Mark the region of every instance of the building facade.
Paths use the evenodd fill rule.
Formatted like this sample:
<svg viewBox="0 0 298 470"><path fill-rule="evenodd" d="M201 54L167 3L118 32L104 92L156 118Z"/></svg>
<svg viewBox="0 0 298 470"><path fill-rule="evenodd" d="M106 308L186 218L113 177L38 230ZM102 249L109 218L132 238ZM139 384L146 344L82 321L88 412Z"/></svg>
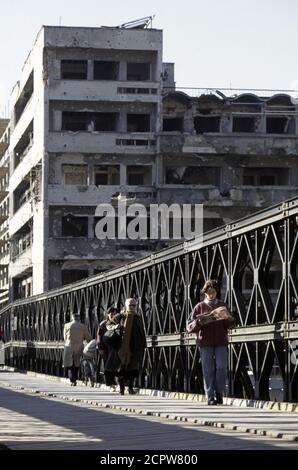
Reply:
<svg viewBox="0 0 298 470"><path fill-rule="evenodd" d="M8 282L9 260L9 229L8 225L9 205L8 183L9 179L9 154L8 150L9 144L10 127L8 119L0 119L0 308L6 304L9 298L8 294L9 288Z"/></svg>
<svg viewBox="0 0 298 470"><path fill-rule="evenodd" d="M41 29L23 68L21 78L12 92L9 153L10 159L9 204L10 217L9 224L10 252L9 284L11 300L42 292L96 274L152 252L172 241L144 240L99 240L94 229L100 218L95 214L98 204L116 204L122 198L129 203L141 203L148 208L150 204L204 204L204 229L208 230L241 217L253 211L296 195L298 186L298 129L297 106L288 95L279 95L263 98L249 93L228 98L222 94L206 93L193 97L175 89L173 64L162 64L162 31L153 29L46 27Z"/></svg>

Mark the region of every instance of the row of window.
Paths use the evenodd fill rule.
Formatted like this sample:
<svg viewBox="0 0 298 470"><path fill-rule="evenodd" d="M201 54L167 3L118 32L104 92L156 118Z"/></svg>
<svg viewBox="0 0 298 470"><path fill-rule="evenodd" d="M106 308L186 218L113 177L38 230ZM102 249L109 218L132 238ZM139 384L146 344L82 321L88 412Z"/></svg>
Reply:
<svg viewBox="0 0 298 470"><path fill-rule="evenodd" d="M99 165L94 167L94 184L98 186L103 185L120 185L120 165ZM88 184L88 169L87 165L62 165L63 180L64 184L71 185L84 185ZM132 186L143 185L152 185L152 166L143 166L129 165L126 167L127 171L127 184Z"/></svg>
<svg viewBox="0 0 298 470"><path fill-rule="evenodd" d="M266 128L265 132L269 134L296 134L295 125L295 118L292 116L266 116ZM208 133L217 133L221 131L221 116L196 116L194 119L194 128L197 134ZM256 116L232 116L232 132L239 133L254 133L258 131L259 121ZM163 122L163 131L168 132L172 131L183 132L184 130L184 117L164 117Z"/></svg>
<svg viewBox="0 0 298 470"><path fill-rule="evenodd" d="M221 167L179 166L165 167L165 184L198 185L208 185L219 186L221 178ZM254 186L281 185L290 185L290 174L289 169L283 168L275 168L263 167L261 168L241 168L242 180L240 184ZM94 167L94 184L98 186L103 185L120 185L120 165L98 165ZM88 165L67 165L62 165L63 183L69 185L88 185ZM128 165L126 168L127 173L126 184L134 186L141 185L149 186L152 185L152 166L146 166Z"/></svg>
<svg viewBox="0 0 298 470"><path fill-rule="evenodd" d="M61 79L76 80L87 80L88 76L88 60L61 60ZM119 80L119 61L96 60L92 62L92 74L90 78L97 80ZM151 77L151 64L147 62L140 63L132 62L126 62L126 80L131 81L150 81Z"/></svg>
<svg viewBox="0 0 298 470"><path fill-rule="evenodd" d="M119 113L111 112L74 112L62 111L62 130L67 131L99 131L103 132L118 131ZM150 114L126 114L126 132L150 132L151 127L150 122Z"/></svg>
<svg viewBox="0 0 298 470"><path fill-rule="evenodd" d="M118 131L119 118L120 114L116 112L96 112L62 111L62 130L71 131L97 131L101 132ZM266 133L273 134L295 134L295 121L294 117L278 117L266 116ZM197 134L210 133L212 132L217 133L221 131L221 116L194 116L194 128ZM126 132L151 132L150 118L150 114L134 113L130 113L126 115ZM239 133L254 133L258 131L257 122L257 118L253 116L248 117L244 116L233 116L232 127L232 132ZM184 132L184 117L163 117L163 132Z"/></svg>

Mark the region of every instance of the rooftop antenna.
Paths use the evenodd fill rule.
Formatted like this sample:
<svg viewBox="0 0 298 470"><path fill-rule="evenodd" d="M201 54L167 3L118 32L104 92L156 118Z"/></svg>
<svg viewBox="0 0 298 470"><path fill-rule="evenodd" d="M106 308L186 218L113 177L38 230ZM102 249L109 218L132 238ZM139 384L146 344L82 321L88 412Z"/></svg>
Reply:
<svg viewBox="0 0 298 470"><path fill-rule="evenodd" d="M59 16L59 26L61 26L62 18L63 17Z"/></svg>
<svg viewBox="0 0 298 470"><path fill-rule="evenodd" d="M155 16L156 15L151 15L153 16L149 16L135 20L125 23L122 24L116 27L122 28L129 29L137 29L152 28L152 23Z"/></svg>

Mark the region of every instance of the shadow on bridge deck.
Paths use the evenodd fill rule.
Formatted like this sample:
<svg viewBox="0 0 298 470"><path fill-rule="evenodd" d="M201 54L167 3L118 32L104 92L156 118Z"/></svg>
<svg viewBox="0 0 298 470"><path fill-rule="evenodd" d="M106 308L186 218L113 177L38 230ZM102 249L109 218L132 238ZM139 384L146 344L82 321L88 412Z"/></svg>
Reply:
<svg viewBox="0 0 298 470"><path fill-rule="evenodd" d="M296 413L227 406L209 407L205 404L170 398L139 395L129 395L121 396L117 393L80 386L72 388L66 383L45 377L35 377L14 372L2 372L0 374L0 405L1 441L12 449L52 449L109 450L121 449L130 450L142 449L187 450L243 449L248 450L298 449L298 442L284 440L298 438ZM249 428L261 432L267 432L267 436L248 433ZM218 427L205 427L203 423Z"/></svg>

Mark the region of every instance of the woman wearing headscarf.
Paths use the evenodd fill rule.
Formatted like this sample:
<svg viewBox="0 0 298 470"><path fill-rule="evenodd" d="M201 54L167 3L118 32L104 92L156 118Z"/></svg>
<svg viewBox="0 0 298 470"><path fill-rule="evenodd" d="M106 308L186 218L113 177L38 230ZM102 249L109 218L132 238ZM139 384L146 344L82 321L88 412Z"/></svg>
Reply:
<svg viewBox="0 0 298 470"><path fill-rule="evenodd" d="M120 322L123 327L123 334L121 347L118 351L118 356L120 361L120 365L118 375L118 380L120 388L120 392L123 396L125 389L125 384L127 381L129 394L133 394L135 393L133 389L135 378L138 376L145 347L146 347L146 340L144 328L141 316L140 315L137 310L137 301L131 297L125 300L125 307L121 314Z"/></svg>

